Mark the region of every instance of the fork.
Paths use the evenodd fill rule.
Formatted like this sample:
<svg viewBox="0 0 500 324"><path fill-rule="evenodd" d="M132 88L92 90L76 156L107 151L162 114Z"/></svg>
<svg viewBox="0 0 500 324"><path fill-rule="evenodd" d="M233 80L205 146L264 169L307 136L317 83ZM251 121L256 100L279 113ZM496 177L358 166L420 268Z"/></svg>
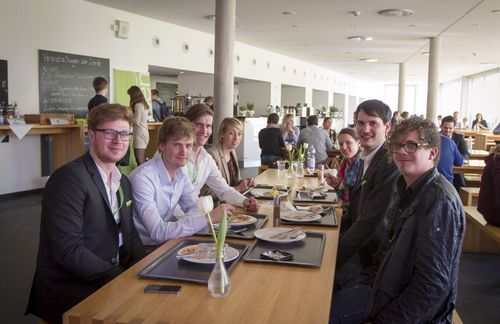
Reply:
<svg viewBox="0 0 500 324"><path fill-rule="evenodd" d="M302 229L302 227L296 227L288 231L282 232L278 234L276 234L270 237L272 239L282 239Z"/></svg>

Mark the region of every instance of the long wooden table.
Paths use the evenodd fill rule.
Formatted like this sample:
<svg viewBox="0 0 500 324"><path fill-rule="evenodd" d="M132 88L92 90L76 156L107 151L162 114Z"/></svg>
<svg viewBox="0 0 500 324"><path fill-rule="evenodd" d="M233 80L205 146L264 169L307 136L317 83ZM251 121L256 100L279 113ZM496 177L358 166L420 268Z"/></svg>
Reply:
<svg viewBox="0 0 500 324"><path fill-rule="evenodd" d="M453 173L456 174L476 174L481 175L483 171L485 166L485 162L482 160L469 160L468 163L465 163L461 166L454 166L453 169Z"/></svg>
<svg viewBox="0 0 500 324"><path fill-rule="evenodd" d="M131 268L64 314L64 324L87 323L275 323L328 323L338 242L338 228L311 226L307 226L305 230L326 233L326 239L320 268L308 268L293 266L239 262L230 273L232 288L227 298L214 298L209 296L208 286L169 280L159 280L139 279L136 274L182 239L170 240ZM182 292L178 295L156 294L142 293L145 286L152 283L163 284L182 284ZM277 170L270 168L256 178L257 183L277 183ZM317 186L317 178L301 178L297 181L289 180L291 185L300 186L304 185ZM259 212L272 216L272 207L267 202L261 206ZM230 240L239 243L252 243L244 240ZM272 220L268 220L266 227L272 226ZM341 209L337 207L337 214L340 219Z"/></svg>
<svg viewBox="0 0 500 324"><path fill-rule="evenodd" d="M40 125L36 124L31 128L27 134L27 136L51 135L53 139L52 160L52 170L54 170L70 161L75 159L84 153L84 127L81 125ZM15 136L9 126L0 125L0 135L6 135Z"/></svg>

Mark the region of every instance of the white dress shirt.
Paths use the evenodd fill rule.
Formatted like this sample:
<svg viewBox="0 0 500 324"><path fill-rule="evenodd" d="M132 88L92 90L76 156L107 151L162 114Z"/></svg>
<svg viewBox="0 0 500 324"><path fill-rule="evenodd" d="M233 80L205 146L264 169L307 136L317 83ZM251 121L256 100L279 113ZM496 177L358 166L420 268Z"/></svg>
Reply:
<svg viewBox="0 0 500 324"><path fill-rule="evenodd" d="M136 168L129 177L131 181L134 201L134 222L142 241L146 245L156 245L170 239L192 235L206 226L208 222L198 209L196 205L198 196L189 179L182 169L177 170L173 179L171 179L160 155L156 155L153 159ZM184 211L179 215L173 216L176 207Z"/></svg>
<svg viewBox="0 0 500 324"><path fill-rule="evenodd" d="M183 168L190 179L195 189L195 192L198 197L202 188L205 184L216 194L219 199L230 204L242 207L246 197L230 186L223 177L212 156L202 147L199 153L197 165L195 162L194 156L191 156L186 166Z"/></svg>
<svg viewBox="0 0 500 324"><path fill-rule="evenodd" d="M361 160L362 158L364 162L363 167L363 171L362 176L365 174L371 162L378 151L384 144L383 142L382 144L371 152L366 155L363 153L365 153L364 149L361 153Z"/></svg>

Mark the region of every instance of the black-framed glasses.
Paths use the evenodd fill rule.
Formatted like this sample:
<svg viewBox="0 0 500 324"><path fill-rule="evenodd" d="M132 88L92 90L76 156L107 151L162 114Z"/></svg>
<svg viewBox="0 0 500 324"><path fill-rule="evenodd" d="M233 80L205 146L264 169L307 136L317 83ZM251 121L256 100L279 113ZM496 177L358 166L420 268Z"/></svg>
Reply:
<svg viewBox="0 0 500 324"><path fill-rule="evenodd" d="M112 129L96 129L98 128L92 130L96 131L103 132L105 138L113 140L114 139L118 136L119 136L122 141L129 141L132 137L133 133L129 131L123 131L119 132Z"/></svg>
<svg viewBox="0 0 500 324"><path fill-rule="evenodd" d="M416 152L418 148L424 147L428 147L430 145L427 143L408 142L403 144L397 143L390 143L389 147L391 153L395 153L399 152L401 148L405 148L403 149L408 153L412 153Z"/></svg>

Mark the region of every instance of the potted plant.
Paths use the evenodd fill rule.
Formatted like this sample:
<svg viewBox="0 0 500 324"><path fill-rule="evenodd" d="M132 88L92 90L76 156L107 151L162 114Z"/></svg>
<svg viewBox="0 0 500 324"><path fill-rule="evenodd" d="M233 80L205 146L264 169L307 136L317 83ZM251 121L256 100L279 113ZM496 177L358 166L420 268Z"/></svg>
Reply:
<svg viewBox="0 0 500 324"><path fill-rule="evenodd" d="M252 102L248 102L246 106L247 113L247 117L254 117L255 112L254 109L254 103Z"/></svg>

